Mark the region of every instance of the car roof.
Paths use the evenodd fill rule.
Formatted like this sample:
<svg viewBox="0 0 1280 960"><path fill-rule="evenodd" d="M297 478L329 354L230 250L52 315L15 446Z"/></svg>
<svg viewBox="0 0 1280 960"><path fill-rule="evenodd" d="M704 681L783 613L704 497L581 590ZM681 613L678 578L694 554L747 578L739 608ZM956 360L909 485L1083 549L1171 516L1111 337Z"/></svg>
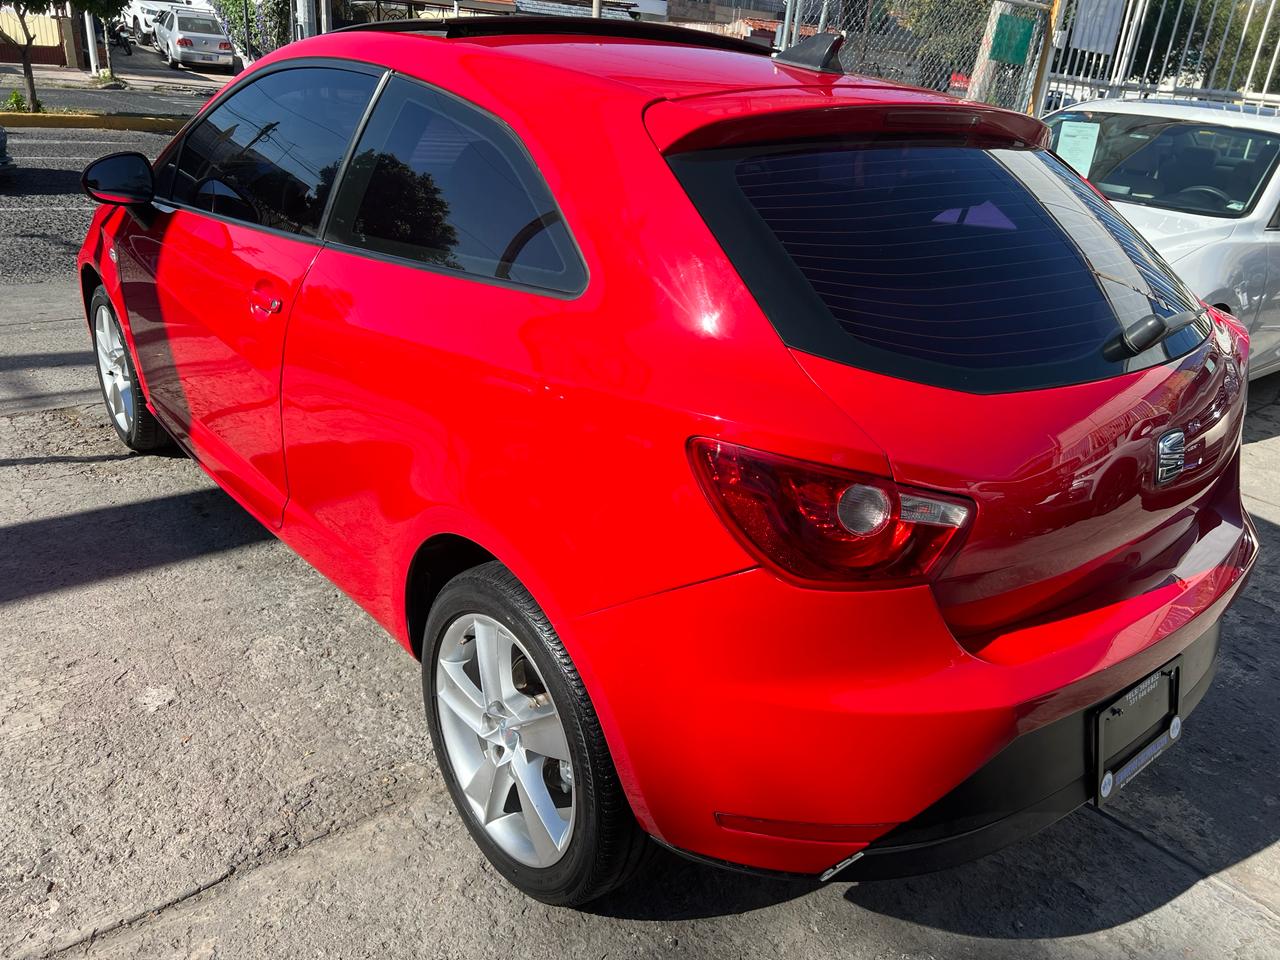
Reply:
<svg viewBox="0 0 1280 960"><path fill-rule="evenodd" d="M1101 99L1074 104L1046 117L1047 121L1060 114L1076 112L1096 112L1147 116L1237 128L1244 128L1272 133L1280 133L1280 117L1275 109L1255 105L1171 99Z"/></svg>
<svg viewBox="0 0 1280 960"><path fill-rule="evenodd" d="M674 39L655 39L651 36L599 35L572 32L572 18L538 18L543 22L552 21L546 33L534 32L523 17L482 18L523 27L514 33L502 33L496 25L479 35L443 36L439 25L458 22L422 20L422 32L413 30L347 29L291 44L281 50L290 56L343 55L340 51L374 53L379 49L420 52L423 64L431 61L422 44L442 45L476 55L518 59L530 65L576 74L579 82L597 83L658 98L672 99L756 88L803 87L915 91L909 87L868 77L820 72L788 65L771 57L767 48L754 52L748 43L660 24L644 33L665 33ZM929 91L942 101L951 102L953 98ZM673 38L689 35L685 43ZM884 93L872 99L885 100Z"/></svg>
<svg viewBox="0 0 1280 960"><path fill-rule="evenodd" d="M566 117L561 105L568 97L585 98L594 111L600 103L644 121L660 150L693 148L689 136L694 130L733 126L741 133L744 119L769 116L769 122L757 125L756 133L796 118L798 126L810 127L824 116L839 128L834 116L848 107L923 108L931 112L962 110L989 132L1030 143L1042 143L1048 130L1032 117L889 81L799 66L743 41L666 25L562 18L524 18L512 16L362 25L292 43L255 63L254 70L285 60L334 57L381 65L441 86L506 118L561 136L578 136L585 129ZM814 131L791 129L791 135L813 135Z"/></svg>

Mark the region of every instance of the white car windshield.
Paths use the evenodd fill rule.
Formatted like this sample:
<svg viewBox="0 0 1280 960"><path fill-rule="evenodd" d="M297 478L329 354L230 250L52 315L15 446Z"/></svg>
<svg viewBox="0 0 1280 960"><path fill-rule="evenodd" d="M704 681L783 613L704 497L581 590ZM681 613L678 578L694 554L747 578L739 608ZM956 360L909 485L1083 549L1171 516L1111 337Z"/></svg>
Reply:
<svg viewBox="0 0 1280 960"><path fill-rule="evenodd" d="M1280 135L1243 129L1150 116L1069 110L1049 119L1053 150L1112 200L1223 218L1240 218L1251 211L1280 154Z"/></svg>

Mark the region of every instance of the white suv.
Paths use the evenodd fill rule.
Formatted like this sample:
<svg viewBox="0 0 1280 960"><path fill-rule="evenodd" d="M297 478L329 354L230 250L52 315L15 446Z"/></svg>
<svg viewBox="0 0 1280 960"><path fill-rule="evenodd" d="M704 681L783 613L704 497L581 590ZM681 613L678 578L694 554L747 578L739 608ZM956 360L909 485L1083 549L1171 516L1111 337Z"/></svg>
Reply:
<svg viewBox="0 0 1280 960"><path fill-rule="evenodd" d="M192 6L189 0L129 0L123 14L125 22L137 42L154 43L154 21L162 13L174 8ZM202 10L207 4L197 4Z"/></svg>

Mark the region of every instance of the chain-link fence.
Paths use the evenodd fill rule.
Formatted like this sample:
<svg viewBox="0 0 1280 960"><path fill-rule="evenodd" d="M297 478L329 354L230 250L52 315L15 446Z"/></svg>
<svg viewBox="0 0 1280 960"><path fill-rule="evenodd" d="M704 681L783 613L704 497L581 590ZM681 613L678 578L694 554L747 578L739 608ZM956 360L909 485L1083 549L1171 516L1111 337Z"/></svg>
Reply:
<svg viewBox="0 0 1280 960"><path fill-rule="evenodd" d="M1050 3L1034 0L850 0L794 0L782 28L782 46L788 46L816 30L839 30L846 38L840 57L845 70L946 92L1015 109L1027 110L1034 99L1039 78L1038 70L1051 9Z"/></svg>

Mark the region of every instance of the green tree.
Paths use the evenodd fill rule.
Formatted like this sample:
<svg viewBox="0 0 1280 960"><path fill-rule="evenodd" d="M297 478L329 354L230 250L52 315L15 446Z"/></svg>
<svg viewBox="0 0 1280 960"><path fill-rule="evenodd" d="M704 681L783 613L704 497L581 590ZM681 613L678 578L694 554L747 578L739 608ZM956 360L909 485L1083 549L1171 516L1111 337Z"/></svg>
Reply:
<svg viewBox="0 0 1280 960"><path fill-rule="evenodd" d="M246 58L252 59L270 52L290 42L290 0L211 0L218 18L237 47ZM246 22L246 9L249 17Z"/></svg>
<svg viewBox="0 0 1280 960"><path fill-rule="evenodd" d="M52 0L12 0L9 6L19 23L21 39L12 36L0 25L0 39L19 47L23 77L24 93L28 111L35 112L39 110L39 102L36 95L33 69L31 59L35 36L28 21L29 17L43 15L49 12L53 4Z"/></svg>

